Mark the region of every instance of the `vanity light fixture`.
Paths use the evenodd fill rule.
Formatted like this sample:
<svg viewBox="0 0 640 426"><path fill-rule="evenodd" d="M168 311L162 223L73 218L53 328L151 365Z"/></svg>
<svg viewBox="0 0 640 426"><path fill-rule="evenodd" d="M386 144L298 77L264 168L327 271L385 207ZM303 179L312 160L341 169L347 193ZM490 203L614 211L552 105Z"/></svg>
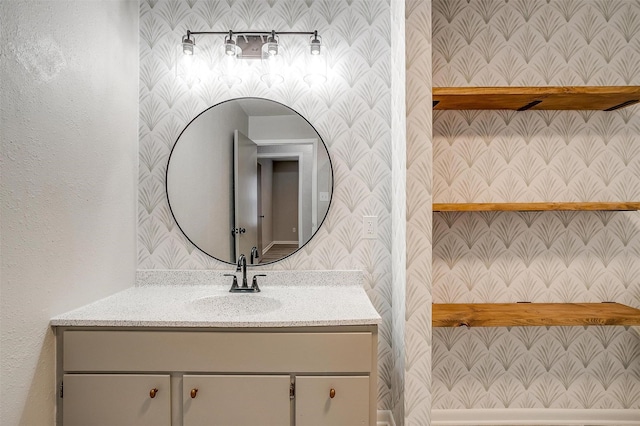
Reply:
<svg viewBox="0 0 640 426"><path fill-rule="evenodd" d="M279 47L277 35L276 36L275 31L272 31L272 34L267 38L266 47L266 51L268 55L273 56L277 55L278 53Z"/></svg>
<svg viewBox="0 0 640 426"><path fill-rule="evenodd" d="M259 57L254 54L246 52L244 48L254 46L257 42L262 45L266 44L268 53L276 56L279 52L279 36L284 35L311 35L310 52L313 56L321 53L321 38L318 34L317 30L312 32L278 32L274 30L269 32L255 31L244 31L236 32L232 30L223 32L205 31L193 31L187 30L187 35L182 37L183 51L186 54L193 54L192 48L195 44L195 39L192 35L225 35L224 43L225 49L225 53L231 56L235 50L234 46L239 47L242 52L243 58L248 59Z"/></svg>
<svg viewBox="0 0 640 426"><path fill-rule="evenodd" d="M310 38L310 54L316 56L321 54L321 37L320 39L316 31L314 31L314 35Z"/></svg>
<svg viewBox="0 0 640 426"><path fill-rule="evenodd" d="M194 55L195 38L192 39L189 33L187 35L182 38L182 43L183 53L186 55Z"/></svg>
<svg viewBox="0 0 640 426"><path fill-rule="evenodd" d="M316 31L310 38L309 44L311 56L306 60L306 70L303 79L310 87L316 86L326 81L327 77L326 76L327 65L325 56L321 54L321 48L322 42Z"/></svg>
<svg viewBox="0 0 640 426"><path fill-rule="evenodd" d="M281 48L279 41L280 35L297 35L310 36L309 47L309 54L313 57L319 57L321 53L322 40L317 31L307 32L278 32L274 30L266 32L262 31L241 31L237 32L230 30L225 32L209 31L193 31L187 30L187 35L182 37L182 50L185 55L194 55L195 39L194 35L225 35L223 46L224 56L220 79L230 86L241 81L237 75L237 67L232 66L228 58L239 59L262 59L262 79L270 86L285 80L280 73L282 69ZM304 80L309 82L308 76L304 75Z"/></svg>
<svg viewBox="0 0 640 426"><path fill-rule="evenodd" d="M242 53L241 49L239 48L232 32L230 30L228 36L225 37L224 49L225 55L230 56L236 56Z"/></svg>
<svg viewBox="0 0 640 426"><path fill-rule="evenodd" d="M175 63L175 75L186 84L189 88L200 82L201 75L204 73L204 63L198 54L195 39L192 35L188 34L182 38L182 41L180 47L183 54L177 57Z"/></svg>

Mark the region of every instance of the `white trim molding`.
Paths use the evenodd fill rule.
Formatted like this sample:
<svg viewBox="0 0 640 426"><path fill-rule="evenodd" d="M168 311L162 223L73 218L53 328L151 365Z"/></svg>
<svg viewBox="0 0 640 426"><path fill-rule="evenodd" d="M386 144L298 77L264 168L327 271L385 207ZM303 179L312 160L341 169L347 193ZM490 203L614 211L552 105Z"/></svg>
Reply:
<svg viewBox="0 0 640 426"><path fill-rule="evenodd" d="M501 425L518 426L532 425L539 426L547 425L560 426L578 426L597 425L602 426L609 425L613 426L640 425L640 409L472 409L446 410L432 409L432 426L497 426Z"/></svg>
<svg viewBox="0 0 640 426"><path fill-rule="evenodd" d="M265 247L263 247L262 254L264 255L274 244L273 240L271 243L270 243Z"/></svg>
<svg viewBox="0 0 640 426"><path fill-rule="evenodd" d="M377 426L396 426L396 424L391 411L389 410L378 410L377 413Z"/></svg>

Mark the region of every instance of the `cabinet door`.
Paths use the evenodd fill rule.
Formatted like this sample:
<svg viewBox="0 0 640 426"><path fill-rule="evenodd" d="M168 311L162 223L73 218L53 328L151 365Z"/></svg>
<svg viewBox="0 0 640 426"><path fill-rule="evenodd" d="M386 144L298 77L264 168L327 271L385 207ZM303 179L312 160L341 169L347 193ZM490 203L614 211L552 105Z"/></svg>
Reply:
<svg viewBox="0 0 640 426"><path fill-rule="evenodd" d="M127 426L131 425L140 426L171 426L170 375L137 375L99 374L64 374L63 379L63 426Z"/></svg>
<svg viewBox="0 0 640 426"><path fill-rule="evenodd" d="M183 414L184 426L246 426L250 425L271 426L286 426L291 424L290 376L286 375L184 375L183 380Z"/></svg>
<svg viewBox="0 0 640 426"><path fill-rule="evenodd" d="M346 426L369 425L369 376L296 376L295 426Z"/></svg>

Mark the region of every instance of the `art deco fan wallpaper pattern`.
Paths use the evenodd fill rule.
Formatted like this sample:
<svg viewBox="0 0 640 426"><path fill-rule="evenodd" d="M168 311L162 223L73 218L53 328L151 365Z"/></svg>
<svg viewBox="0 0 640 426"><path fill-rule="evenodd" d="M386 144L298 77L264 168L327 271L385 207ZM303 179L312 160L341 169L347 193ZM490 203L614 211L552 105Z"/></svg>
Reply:
<svg viewBox="0 0 640 426"><path fill-rule="evenodd" d="M182 236L171 215L165 197L165 169L170 151L179 133L194 116L210 106L234 97L257 96L281 102L300 112L316 128L328 147L334 169L334 194L328 217L319 232L304 249L283 261L262 269L363 269L366 289L383 320L379 330L379 409L391 409L391 378L393 366L391 347L391 300L392 296L391 255L391 218L392 202L391 179L391 81L390 58L391 39L389 2L385 0L354 1L350 0L141 0L140 6L140 138L138 253L139 269L229 269L229 265L221 263L202 254ZM302 79L301 73L292 73L281 85L267 86L255 72L247 72L241 84L229 88L218 80L213 50L220 48L223 38L216 36L197 36L197 44L201 47L207 72L197 83L176 77L175 64L178 45L186 31L226 31L230 29L242 30L320 31L328 56L328 81L318 88L310 88ZM299 70L301 66L297 58L306 52L308 40L304 37L281 37L284 57L292 69ZM361 239L363 215L378 215L380 237L376 240Z"/></svg>
<svg viewBox="0 0 640 426"><path fill-rule="evenodd" d="M635 106L613 112L587 111L443 111L433 114L434 202L575 201L637 201L640 197L640 107ZM640 308L640 217L638 212L566 212L520 213L494 212L486 213L434 213L433 234L433 302L583 302L616 301ZM433 2L433 64L434 86L640 85L640 3L635 1L577 0L528 1L494 1L438 0ZM586 409L609 408L640 408L640 337L636 330L619 327L536 327L532 328L434 329L433 354L433 408L567 408Z"/></svg>
<svg viewBox="0 0 640 426"><path fill-rule="evenodd" d="M401 302L404 313L404 328L402 337L404 344L404 384L401 389L404 399L404 416L396 415L396 419L403 418L406 425L429 425L431 421L431 346L432 342L431 323L432 318L431 299L431 251L432 201L431 197L432 183L432 146L431 142L432 126L431 67L431 1L412 0L405 2L406 23L405 27L406 49L406 236L406 294Z"/></svg>

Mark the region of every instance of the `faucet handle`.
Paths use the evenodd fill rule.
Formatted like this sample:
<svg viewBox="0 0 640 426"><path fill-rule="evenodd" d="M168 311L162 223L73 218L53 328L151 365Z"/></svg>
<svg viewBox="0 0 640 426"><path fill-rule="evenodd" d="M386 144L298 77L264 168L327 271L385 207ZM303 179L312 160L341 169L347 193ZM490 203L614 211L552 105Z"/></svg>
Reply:
<svg viewBox="0 0 640 426"><path fill-rule="evenodd" d="M235 288L239 287L238 286L237 276L234 274L224 274L224 276L228 276L233 277L232 289Z"/></svg>
<svg viewBox="0 0 640 426"><path fill-rule="evenodd" d="M258 286L257 277L266 277L266 274L254 274L252 280L252 284L251 288L255 290L257 292L261 291L260 290Z"/></svg>

